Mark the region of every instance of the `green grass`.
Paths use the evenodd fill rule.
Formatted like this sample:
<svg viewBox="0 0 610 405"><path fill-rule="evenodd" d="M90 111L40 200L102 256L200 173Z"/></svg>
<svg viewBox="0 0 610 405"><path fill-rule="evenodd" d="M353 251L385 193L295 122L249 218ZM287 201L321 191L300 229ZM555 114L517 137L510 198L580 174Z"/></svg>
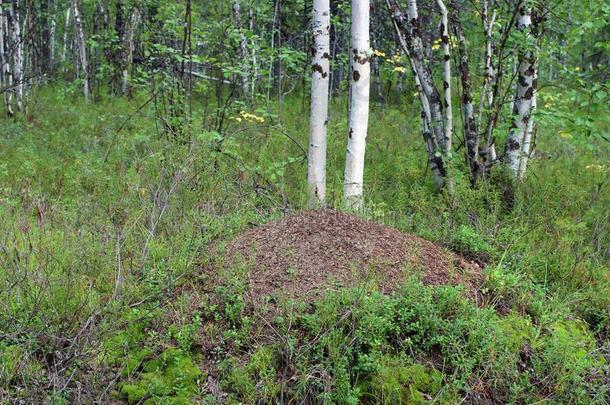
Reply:
<svg viewBox="0 0 610 405"><path fill-rule="evenodd" d="M471 191L460 159L455 159L456 194L433 194L414 105L375 107L371 117L365 177L367 214L382 222L472 255L486 256L485 306L479 307L462 297L458 288L427 288L412 279L393 297L364 289L337 291L312 306L283 302L280 313L254 313L243 303L243 269L217 275L217 288L210 290L201 269L223 252L209 246L222 244L244 229L304 207L306 162L296 142L306 146L307 115L299 98L286 100L280 123L271 113L262 124L230 119L222 136L208 130L197 108L189 143L171 141L159 131L152 104L131 116L146 99L126 100L109 98L86 107L68 91L48 87L34 94L33 119L0 122L0 399L65 402L117 399L128 402L166 403L215 402L218 392L225 392L230 403L287 401L306 397L330 403L355 403L359 401L419 403L429 399L443 404L491 396L501 402L604 403L607 397L610 276L608 259L610 202L607 146L576 136L568 139L556 135L560 129L546 123L538 139L539 159L534 159L511 212L503 205L501 191L493 182ZM340 207L345 141L344 106L335 103L329 128L329 204ZM511 309L508 315L495 311L499 307Z"/></svg>

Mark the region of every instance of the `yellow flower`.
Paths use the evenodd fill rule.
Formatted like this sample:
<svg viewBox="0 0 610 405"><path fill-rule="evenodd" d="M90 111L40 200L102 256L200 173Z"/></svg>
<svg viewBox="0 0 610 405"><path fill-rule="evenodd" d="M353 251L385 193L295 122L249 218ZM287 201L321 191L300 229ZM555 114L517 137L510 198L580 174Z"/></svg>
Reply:
<svg viewBox="0 0 610 405"><path fill-rule="evenodd" d="M254 114L249 113L244 111L241 111L240 114L242 118L252 122L264 123L265 120L264 117L260 117ZM238 122L242 122L240 118Z"/></svg>
<svg viewBox="0 0 610 405"><path fill-rule="evenodd" d="M380 57L386 57L386 54L385 53L378 50L374 50L373 53L375 56Z"/></svg>
<svg viewBox="0 0 610 405"><path fill-rule="evenodd" d="M399 66L395 66L397 67L394 67L393 71L395 72L404 73L406 72L406 68Z"/></svg>
<svg viewBox="0 0 610 405"><path fill-rule="evenodd" d="M435 43L435 44L432 45L431 49L433 50L437 50L441 48L441 46L440 45Z"/></svg>
<svg viewBox="0 0 610 405"><path fill-rule="evenodd" d="M587 165L586 168L588 170L597 171L601 171L601 172L605 171L605 170L604 166L597 164L590 164L592 165Z"/></svg>
<svg viewBox="0 0 610 405"><path fill-rule="evenodd" d="M574 69L574 71L579 72L580 71L580 67L576 66Z"/></svg>

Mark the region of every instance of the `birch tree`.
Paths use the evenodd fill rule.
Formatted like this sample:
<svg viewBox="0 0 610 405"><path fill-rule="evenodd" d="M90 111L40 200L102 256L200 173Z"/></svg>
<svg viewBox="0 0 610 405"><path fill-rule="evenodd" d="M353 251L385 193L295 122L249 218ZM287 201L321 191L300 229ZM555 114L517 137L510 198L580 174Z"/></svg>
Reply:
<svg viewBox="0 0 610 405"><path fill-rule="evenodd" d="M451 160L452 146L452 140L453 126L451 80L451 56L449 39L448 18L447 8L442 0L437 0L437 4L441 13L440 33L441 41L441 46L443 54L443 77L444 99L445 106L444 115L444 153L448 160Z"/></svg>
<svg viewBox="0 0 610 405"><path fill-rule="evenodd" d="M5 44L8 39L8 26L7 9L5 6L5 0L0 0L0 80L0 86L5 89L3 96L6 114L10 117L14 115L13 106L12 89L13 81L10 67L9 54Z"/></svg>
<svg viewBox="0 0 610 405"><path fill-rule="evenodd" d="M89 70L84 30L82 19L78 6L78 0L71 0L71 7L75 23L77 44L80 62L83 74L83 93L86 101L90 102Z"/></svg>
<svg viewBox="0 0 610 405"><path fill-rule="evenodd" d="M529 117L527 126L523 141L521 158L519 164L517 175L518 179L522 180L524 178L529 158L531 151L531 147L532 137L535 130L534 119L533 114L535 113L537 106L537 92L535 89L531 101ZM538 73L536 68L534 75L533 83L537 83Z"/></svg>
<svg viewBox="0 0 610 405"><path fill-rule="evenodd" d="M424 127L423 132L424 140L428 154L428 158L436 189L440 190L445 184L448 173L446 162L447 140L444 125L443 105L441 101L440 94L434 84L431 69L425 58L417 2L413 0L408 0L407 16L402 12L397 2L391 4L389 0L385 0L391 12L400 42L408 56L420 90L420 97Z"/></svg>
<svg viewBox="0 0 610 405"><path fill-rule="evenodd" d="M493 29L496 17L496 11L494 8L492 15L489 17L489 8L488 1L484 0L482 7L482 21L485 38L484 76L484 82L479 105L479 113L478 120L479 126L482 121L483 112L485 108L491 108L493 104L493 94L490 90L492 81L494 80L495 73L494 72L492 59L493 55Z"/></svg>
<svg viewBox="0 0 610 405"><path fill-rule="evenodd" d="M48 9L51 14L50 17L49 42L49 66L48 71L53 75L55 65L56 51L56 34L57 24L56 19L57 7L54 1L49 1L48 5Z"/></svg>
<svg viewBox="0 0 610 405"><path fill-rule="evenodd" d="M312 78L310 124L308 159L308 180L310 205L322 204L325 200L326 188L326 155L328 110L330 55L330 0L313 0L313 39Z"/></svg>
<svg viewBox="0 0 610 405"><path fill-rule="evenodd" d="M24 63L24 48L21 27L19 7L19 0L12 0L9 5L7 17L8 22L7 26L9 34L9 47L12 57L12 67L11 71L12 77L12 85L16 100L18 112L23 112L24 80L23 71Z"/></svg>
<svg viewBox="0 0 610 405"><path fill-rule="evenodd" d="M129 78L133 63L133 57L135 45L135 36L140 15L138 7L134 5L130 17L126 38L126 44L125 61L123 67L122 94L126 95L130 95Z"/></svg>
<svg viewBox="0 0 610 405"><path fill-rule="evenodd" d="M370 58L372 54L369 36L370 10L369 0L353 0L351 10L350 51L350 83L351 89L349 121L348 126L348 138L344 178L344 198L348 206L359 209L363 204L363 184L366 142L368 123L370 79Z"/></svg>
<svg viewBox="0 0 610 405"><path fill-rule="evenodd" d="M461 107L466 161L469 167L471 186L475 186L480 173L479 149L480 141L479 128L475 119L475 112L472 91L473 93L467 43L462 23L460 10L458 5L452 2L452 11L453 31L457 40L457 68L459 79L461 86Z"/></svg>
<svg viewBox="0 0 610 405"><path fill-rule="evenodd" d="M523 43L519 52L518 73L517 87L513 112L513 123L505 143L504 163L515 178L519 177L519 170L525 155L524 146L528 132L529 123L531 119L532 107L537 85L536 75L537 76L536 56L535 45L535 32L537 28L532 17L532 10L525 7L520 7L517 25L517 29L525 34L523 38Z"/></svg>
<svg viewBox="0 0 610 405"><path fill-rule="evenodd" d="M72 9L71 5L67 8L66 12L64 24L64 29L62 49L60 60L62 64L65 62L68 49L68 34L71 18L72 20Z"/></svg>
<svg viewBox="0 0 610 405"><path fill-rule="evenodd" d="M250 88L249 81L250 77L248 65L248 46L247 39L243 31L240 0L234 0L232 6L233 12L233 16L236 30L239 34L240 40L240 54L242 63L242 67L243 71L241 72L242 88L243 93L247 98Z"/></svg>

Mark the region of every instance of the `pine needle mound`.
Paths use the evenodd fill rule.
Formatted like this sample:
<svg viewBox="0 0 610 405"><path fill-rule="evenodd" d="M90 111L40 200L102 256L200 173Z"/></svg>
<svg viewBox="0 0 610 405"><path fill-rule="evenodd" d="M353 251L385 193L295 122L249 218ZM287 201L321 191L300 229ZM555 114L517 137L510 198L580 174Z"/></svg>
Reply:
<svg viewBox="0 0 610 405"><path fill-rule="evenodd" d="M424 285L463 285L468 296L476 297L483 279L482 270L478 265L421 238L384 225L369 221L352 214L328 209L301 212L254 228L245 232L232 241L227 248L229 263L243 262L252 270L248 274L251 299L256 300L262 296L284 295L294 298L312 298L331 288L352 286L364 282L374 283L383 293L390 293L402 283L409 274L419 273Z"/></svg>

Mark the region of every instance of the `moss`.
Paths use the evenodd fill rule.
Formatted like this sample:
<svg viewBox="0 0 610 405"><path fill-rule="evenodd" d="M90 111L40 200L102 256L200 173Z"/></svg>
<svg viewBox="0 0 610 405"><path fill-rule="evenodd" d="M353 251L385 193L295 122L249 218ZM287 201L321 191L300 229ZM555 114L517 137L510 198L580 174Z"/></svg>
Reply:
<svg viewBox="0 0 610 405"><path fill-rule="evenodd" d="M228 358L221 366L224 375L222 381L223 388L237 394L241 398L251 401L262 398L271 401L277 397L280 391L281 387L277 380L277 372L280 362L279 354L276 346L269 345L260 347L251 355L249 362L245 365L241 365L237 358Z"/></svg>
<svg viewBox="0 0 610 405"><path fill-rule="evenodd" d="M19 367L21 356L22 351L20 347L15 345L10 345L8 346L0 346L0 382L6 382L11 381L16 375Z"/></svg>
<svg viewBox="0 0 610 405"><path fill-rule="evenodd" d="M605 362L602 356L595 356L592 354L595 350L596 344L595 339L587 329L586 325L583 321L577 320L561 320L551 323L547 329L547 334L540 339L540 344L543 351L543 357L548 364L553 364L555 369L567 371L577 371L587 367L599 366Z"/></svg>
<svg viewBox="0 0 610 405"><path fill-rule="evenodd" d="M130 404L140 401L146 397L151 397L146 402L156 403L160 401L164 403L191 403L190 399L197 393L198 382L202 377L202 372L194 363L191 357L178 349L172 348L161 354L157 359L147 362L144 366L144 371L136 382L129 384L123 384L120 391Z"/></svg>
<svg viewBox="0 0 610 405"><path fill-rule="evenodd" d="M9 386L17 381L27 381L34 380L42 377L44 370L42 364L23 347L16 345L4 345L0 343L0 393L3 386Z"/></svg>
<svg viewBox="0 0 610 405"><path fill-rule="evenodd" d="M514 314L509 315L498 319L498 326L501 333L500 339L505 348L511 352L518 352L526 342L531 342L534 338L534 329L531 322L528 318L524 318Z"/></svg>
<svg viewBox="0 0 610 405"><path fill-rule="evenodd" d="M137 384L124 384L121 389L121 391L124 395L129 403L136 403L143 399L147 394L147 390L141 386Z"/></svg>
<svg viewBox="0 0 610 405"><path fill-rule="evenodd" d="M402 403L413 404L422 404L426 402L426 397L433 396L440 390L442 381L442 374L434 368L427 368L420 364L410 364L405 360L396 357L384 356L381 360L379 369L362 382L359 387L362 394L362 399L371 399L377 402L398 404Z"/></svg>

